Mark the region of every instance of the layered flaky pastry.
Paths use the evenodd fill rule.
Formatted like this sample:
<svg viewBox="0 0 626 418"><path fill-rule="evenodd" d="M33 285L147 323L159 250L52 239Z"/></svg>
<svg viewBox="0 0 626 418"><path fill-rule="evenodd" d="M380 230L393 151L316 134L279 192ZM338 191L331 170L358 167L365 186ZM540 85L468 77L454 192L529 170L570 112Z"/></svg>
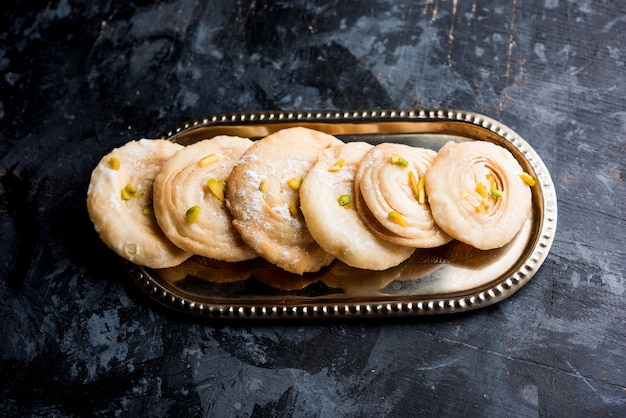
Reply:
<svg viewBox="0 0 626 418"><path fill-rule="evenodd" d="M290 272L298 274L316 271L331 263L334 257L322 249L310 234L300 209L299 189L304 178L317 159L320 151L343 142L333 136L317 131L300 127L281 130L259 140L245 152L235 166L227 182L226 189L226 202L234 219L233 224L247 244L268 261Z"/></svg>
<svg viewBox="0 0 626 418"><path fill-rule="evenodd" d="M180 150L165 163L156 178L154 185L154 209L156 218L165 235L179 247L194 254L218 260L233 262L247 260L257 257L256 252L246 245L232 225L232 218L225 204L225 186L234 165L245 151L254 143L250 139L233 136L218 136L197 142Z"/></svg>
<svg viewBox="0 0 626 418"><path fill-rule="evenodd" d="M433 150L392 143L382 143L373 148L363 157L356 175L355 188L357 209L370 228L380 237L396 244L418 248L427 248L436 247L449 242L452 238L439 227L432 216L424 184L424 177L436 155Z"/></svg>
<svg viewBox="0 0 626 418"><path fill-rule="evenodd" d="M425 178L425 186L434 219L448 234L458 240L482 250L502 247L513 239L522 227L530 212L531 206L531 192L525 180L528 176L510 152L501 146L480 140L460 143L448 142L439 151Z"/></svg>
<svg viewBox="0 0 626 418"><path fill-rule="evenodd" d="M362 158L373 146L363 142L352 142L339 145L323 151L316 163L305 177L300 190L301 209L310 233L322 248L350 266L364 269L383 270L397 265L411 256L415 248L398 245L380 238L366 225L356 209L355 202L354 178Z"/></svg>
<svg viewBox="0 0 626 418"><path fill-rule="evenodd" d="M87 206L90 217L102 241L120 256L136 264L154 268L163 268L177 266L192 255L174 245L163 233L155 219L152 208L153 185L154 179L164 163L184 146L163 140L143 140L129 142L104 156L93 171L87 194Z"/></svg>

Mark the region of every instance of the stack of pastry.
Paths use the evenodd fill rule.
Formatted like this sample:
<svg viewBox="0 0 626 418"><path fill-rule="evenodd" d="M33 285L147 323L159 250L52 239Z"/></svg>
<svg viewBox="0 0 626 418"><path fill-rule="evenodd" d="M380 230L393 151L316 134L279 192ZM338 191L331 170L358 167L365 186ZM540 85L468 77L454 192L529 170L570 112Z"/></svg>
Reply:
<svg viewBox="0 0 626 418"><path fill-rule="evenodd" d="M231 136L219 136L184 147L165 140L132 141L104 156L92 173L87 199L89 214L100 237L114 251L131 262L153 268L174 267L192 255L233 262L261 257L290 273L316 272L337 259L352 267L383 271L404 262L418 248L438 247L455 239L483 250L504 246L515 237L530 214L532 177L525 173L513 155L503 147L484 141L449 142L438 151L392 143L383 143L375 146L362 142L345 143L333 136L307 128L295 127L273 133L257 141Z"/></svg>

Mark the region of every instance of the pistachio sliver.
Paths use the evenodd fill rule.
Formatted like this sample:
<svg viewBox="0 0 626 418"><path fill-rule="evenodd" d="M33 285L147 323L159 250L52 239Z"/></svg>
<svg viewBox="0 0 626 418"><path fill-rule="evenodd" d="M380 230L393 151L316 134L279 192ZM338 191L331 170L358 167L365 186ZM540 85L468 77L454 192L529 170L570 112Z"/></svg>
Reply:
<svg viewBox="0 0 626 418"><path fill-rule="evenodd" d="M289 212L290 212L292 216L297 217L298 215L298 208L296 203L295 202L291 202L289 205Z"/></svg>
<svg viewBox="0 0 626 418"><path fill-rule="evenodd" d="M346 160L342 157L335 162L333 166L332 166L327 170L330 172L335 172L340 170L344 165Z"/></svg>
<svg viewBox="0 0 626 418"><path fill-rule="evenodd" d="M126 201L131 199L131 195L125 190L127 189L122 189L120 194L121 198L121 199Z"/></svg>
<svg viewBox="0 0 626 418"><path fill-rule="evenodd" d="M226 185L224 181L221 181L214 178L210 178L207 183L207 187L213 196L215 196L218 200L223 201L224 201L224 194Z"/></svg>
<svg viewBox="0 0 626 418"><path fill-rule="evenodd" d="M483 183L481 182L479 182L476 186L475 191L479 193L483 198L487 198L488 196L487 190Z"/></svg>
<svg viewBox="0 0 626 418"><path fill-rule="evenodd" d="M536 183L536 181L534 177L529 174L525 172L519 174L519 176L525 184L526 184L531 187L535 185Z"/></svg>
<svg viewBox="0 0 626 418"><path fill-rule="evenodd" d="M401 214L399 212L395 211L390 211L388 214L387 219L392 222L403 227L408 227L408 225Z"/></svg>
<svg viewBox="0 0 626 418"><path fill-rule="evenodd" d="M187 223L193 223L197 222L200 216L201 210L202 209L198 206L192 206L186 211L185 215L185 219Z"/></svg>
<svg viewBox="0 0 626 418"><path fill-rule="evenodd" d="M153 209L153 205L151 204L145 204L142 209L142 213L145 215L152 215L154 211Z"/></svg>
<svg viewBox="0 0 626 418"><path fill-rule="evenodd" d="M390 159L392 164L404 167L407 167L409 164L407 160L403 157L397 154L392 154Z"/></svg>
<svg viewBox="0 0 626 418"><path fill-rule="evenodd" d="M408 177L409 185L415 197L415 198L419 200L419 194L418 181L414 172L413 171L409 171L408 173Z"/></svg>
<svg viewBox="0 0 626 418"><path fill-rule="evenodd" d="M343 207L345 207L351 205L352 202L352 198L350 194L343 194L339 196L337 200L339 205Z"/></svg>
<svg viewBox="0 0 626 418"><path fill-rule="evenodd" d="M210 164L217 162L222 158L219 154L209 154L198 161L198 166L200 167L204 167Z"/></svg>
<svg viewBox="0 0 626 418"><path fill-rule="evenodd" d="M137 188L133 185L130 183L129 183L125 186L124 190L130 194L131 195L132 195L136 194L137 190Z"/></svg>
<svg viewBox="0 0 626 418"><path fill-rule="evenodd" d="M426 202L425 180L425 176L421 176L419 181L418 184L418 202L421 204L425 204Z"/></svg>
<svg viewBox="0 0 626 418"><path fill-rule="evenodd" d="M141 193L137 193L137 189L133 184L129 183L121 190L121 198L124 200L129 200L132 198L137 197L141 197L145 194Z"/></svg>
<svg viewBox="0 0 626 418"><path fill-rule="evenodd" d="M110 157L108 161L109 166L112 170L116 170L116 171L120 169L121 165L120 159L116 157Z"/></svg>
<svg viewBox="0 0 626 418"><path fill-rule="evenodd" d="M291 189L298 191L303 181L303 177L299 176L301 177L295 177L288 180L287 179L287 183Z"/></svg>
<svg viewBox="0 0 626 418"><path fill-rule="evenodd" d="M503 196L502 191L498 190L494 188L491 188L490 191L491 195L495 196L497 198L502 198Z"/></svg>

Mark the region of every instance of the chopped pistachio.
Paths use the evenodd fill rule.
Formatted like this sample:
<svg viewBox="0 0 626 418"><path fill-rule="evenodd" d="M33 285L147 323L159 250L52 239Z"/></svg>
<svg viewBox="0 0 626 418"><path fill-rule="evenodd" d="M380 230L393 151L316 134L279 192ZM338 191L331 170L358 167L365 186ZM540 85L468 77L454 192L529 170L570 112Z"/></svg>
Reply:
<svg viewBox="0 0 626 418"><path fill-rule="evenodd" d="M343 194L338 197L338 204L343 207L350 206L351 206L352 200L352 198L350 194Z"/></svg>
<svg viewBox="0 0 626 418"><path fill-rule="evenodd" d="M151 204L146 204L148 205L144 205L142 209L142 213L145 215L152 215L153 213L153 205Z"/></svg>
<svg viewBox="0 0 626 418"><path fill-rule="evenodd" d="M224 181L219 180L212 178L210 179L209 179L207 183L207 187L212 194L219 200L224 202L224 194L226 185Z"/></svg>
<svg viewBox="0 0 626 418"><path fill-rule="evenodd" d="M483 209L481 205L476 205L475 208L476 211L480 213L484 212L483 211Z"/></svg>
<svg viewBox="0 0 626 418"><path fill-rule="evenodd" d="M201 208L198 206L192 206L187 210L185 215L185 219L187 223L194 223L198 220L200 216Z"/></svg>
<svg viewBox="0 0 626 418"><path fill-rule="evenodd" d="M332 166L327 170L330 172L334 172L338 171L342 168L345 163L346 159L342 157L335 162L333 166Z"/></svg>
<svg viewBox="0 0 626 418"><path fill-rule="evenodd" d="M198 166L200 167L204 167L208 165L216 162L220 160L221 158L222 157L218 154L209 154L203 158L198 161Z"/></svg>
<svg viewBox="0 0 626 418"><path fill-rule="evenodd" d="M466 189L462 191L460 197L461 199L465 199L470 195L470 191Z"/></svg>
<svg viewBox="0 0 626 418"><path fill-rule="evenodd" d="M491 194L497 198L502 198L503 196L502 192L501 191L494 188L491 188L490 191Z"/></svg>
<svg viewBox="0 0 626 418"><path fill-rule="evenodd" d="M290 212L292 216L297 217L298 215L298 208L295 202L291 202L289 206L289 212Z"/></svg>
<svg viewBox="0 0 626 418"><path fill-rule="evenodd" d="M395 211L390 211L388 214L387 219L390 221L403 227L407 227L408 225L401 214Z"/></svg>
<svg viewBox="0 0 626 418"><path fill-rule="evenodd" d="M109 165L110 168L117 171L118 170L120 169L121 163L119 158L115 157L110 157L108 161Z"/></svg>
<svg viewBox="0 0 626 418"><path fill-rule="evenodd" d="M477 192L484 198L488 197L488 194L486 188L482 182L479 182L476 186L476 192Z"/></svg>
<svg viewBox="0 0 626 418"><path fill-rule="evenodd" d="M522 173L518 175L524 182L526 184L531 187L535 185L536 183L536 181L534 177L529 174L525 172Z"/></svg>
<svg viewBox="0 0 626 418"><path fill-rule="evenodd" d="M136 187L130 183L128 183L121 191L121 198L124 200L129 200L132 198L139 198L144 196L144 193L140 192L138 193Z"/></svg>
<svg viewBox="0 0 626 418"><path fill-rule="evenodd" d="M259 191L264 192L267 188L267 180L265 179L260 183L259 187Z"/></svg>
<svg viewBox="0 0 626 418"><path fill-rule="evenodd" d="M391 162L392 164L404 167L407 167L409 164L407 160L403 157L399 155L395 154L392 154L391 157Z"/></svg>
<svg viewBox="0 0 626 418"><path fill-rule="evenodd" d="M303 177L299 176L301 177L295 177L288 180L287 182L290 188L297 191L300 187L303 181Z"/></svg>

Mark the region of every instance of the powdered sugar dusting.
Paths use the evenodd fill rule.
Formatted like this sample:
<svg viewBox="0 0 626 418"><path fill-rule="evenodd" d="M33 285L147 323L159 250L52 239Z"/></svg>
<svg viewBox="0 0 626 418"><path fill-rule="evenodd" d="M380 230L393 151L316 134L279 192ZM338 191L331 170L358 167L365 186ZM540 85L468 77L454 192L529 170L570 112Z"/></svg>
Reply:
<svg viewBox="0 0 626 418"><path fill-rule="evenodd" d="M253 182L258 183L259 183L263 180L261 176L256 172L252 170L249 169L245 171L245 177Z"/></svg>
<svg viewBox="0 0 626 418"><path fill-rule="evenodd" d="M242 207L241 216L242 220L247 221L258 219L260 215L262 209L263 199L261 191L256 191L247 195L246 203ZM240 196L246 196L245 190L240 192Z"/></svg>

